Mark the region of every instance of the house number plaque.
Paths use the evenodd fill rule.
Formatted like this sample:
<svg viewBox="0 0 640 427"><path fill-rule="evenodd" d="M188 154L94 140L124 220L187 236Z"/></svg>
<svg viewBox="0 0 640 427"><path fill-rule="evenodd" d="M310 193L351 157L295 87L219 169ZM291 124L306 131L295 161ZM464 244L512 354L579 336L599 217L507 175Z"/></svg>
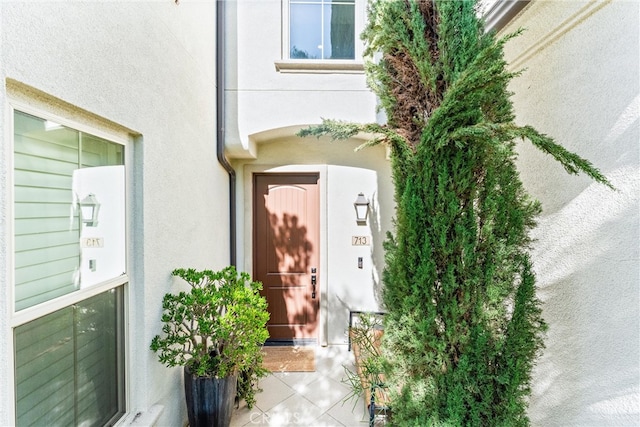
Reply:
<svg viewBox="0 0 640 427"><path fill-rule="evenodd" d="M370 236L352 236L352 246L368 246L371 244L371 240Z"/></svg>
<svg viewBox="0 0 640 427"><path fill-rule="evenodd" d="M85 237L81 239L81 247L84 248L103 248L104 246L104 238L98 237Z"/></svg>

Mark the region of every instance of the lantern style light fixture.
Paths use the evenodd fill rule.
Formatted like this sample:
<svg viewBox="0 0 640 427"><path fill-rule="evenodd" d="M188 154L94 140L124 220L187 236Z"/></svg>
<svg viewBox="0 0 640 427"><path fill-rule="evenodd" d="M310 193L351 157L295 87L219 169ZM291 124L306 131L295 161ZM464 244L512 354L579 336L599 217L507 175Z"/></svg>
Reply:
<svg viewBox="0 0 640 427"><path fill-rule="evenodd" d="M82 221L87 227L96 227L98 223L98 215L100 208L100 204L94 194L90 192L90 194L80 201L79 202Z"/></svg>
<svg viewBox="0 0 640 427"><path fill-rule="evenodd" d="M359 193L358 197L354 203L354 205L356 212L356 220L359 225L367 225L367 218L369 210L369 201L365 197L363 193Z"/></svg>

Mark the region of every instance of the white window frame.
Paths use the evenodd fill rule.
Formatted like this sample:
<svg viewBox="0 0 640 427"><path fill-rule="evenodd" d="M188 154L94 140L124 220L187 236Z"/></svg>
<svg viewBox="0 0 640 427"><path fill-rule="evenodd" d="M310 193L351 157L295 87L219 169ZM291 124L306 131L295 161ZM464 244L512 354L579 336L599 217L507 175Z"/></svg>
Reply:
<svg viewBox="0 0 640 427"><path fill-rule="evenodd" d="M125 419L130 406L130 378L129 355L130 351L128 322L129 314L129 285L131 274L130 268L131 246L130 242L131 218L130 212L132 187L128 178L132 176L131 168L133 153L132 134L125 131L106 131L99 124L91 125L94 121L89 118L85 121L85 114L79 114L80 120L69 119L50 111L53 110L67 110L68 106L47 108L46 100L42 106L38 101L31 102L20 99L12 99L9 94L9 98L5 105L5 139L8 143L4 152L7 156L6 203L9 212L6 230L9 243L7 249L7 296L10 316L8 337L9 341L8 356L10 366L15 367L14 329L29 322L117 287L122 287L123 297L123 335L122 340L124 359L122 366L124 373L124 412L118 423ZM125 260L125 274L84 289L80 289L70 293L19 311L15 311L15 231L14 158L14 123L15 111L26 113L45 120L49 120L77 131L93 135L124 146L125 188L125 249L127 253ZM9 403L9 418L16 422L15 368L7 371L8 384L4 385L9 394L5 397ZM27 100L31 95L24 95Z"/></svg>
<svg viewBox="0 0 640 427"><path fill-rule="evenodd" d="M359 36L364 29L366 18L366 0L355 0L355 59L351 60L321 59L289 59L290 43L290 25L289 0L282 0L281 4L282 8L282 35L281 58L275 61L276 70L282 73L330 73L353 74L364 74L364 69L363 54L364 46Z"/></svg>

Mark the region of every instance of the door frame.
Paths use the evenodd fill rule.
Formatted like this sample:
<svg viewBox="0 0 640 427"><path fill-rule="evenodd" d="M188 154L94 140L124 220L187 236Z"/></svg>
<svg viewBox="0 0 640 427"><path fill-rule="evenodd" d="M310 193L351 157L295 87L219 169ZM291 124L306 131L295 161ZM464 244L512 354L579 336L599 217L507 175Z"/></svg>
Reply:
<svg viewBox="0 0 640 427"><path fill-rule="evenodd" d="M326 213L327 205L327 197L326 193L327 183L327 165L244 165L242 177L242 185L238 185L238 191L243 192L237 199L242 202L242 206L238 206L238 215L243 215L239 222L243 224L242 235L243 246L240 250L243 257L243 271L253 272L253 244L254 236L253 223L254 219L253 192L253 174L294 174L298 173L303 174L316 173L319 177L318 181L319 199L319 238L320 242L319 249L319 289L321 293L319 312L318 335L318 345L324 346L328 345L328 313L327 306L330 296L328 292L327 276L328 268L327 262L328 256L327 233L327 217Z"/></svg>
<svg viewBox="0 0 640 427"><path fill-rule="evenodd" d="M295 331L297 322L281 324L269 324L273 334L268 340L274 343L281 342L290 342L304 345L318 342L320 326L320 305L323 295L320 287L313 285L315 292L311 291L312 278L322 279L318 270L320 259L320 207L319 202L320 186L318 173L254 173L252 177L254 226L253 233L253 276L255 280L266 280L263 284L267 304L276 306L283 299L287 299L288 290L277 291L277 301L269 298L269 290L273 285L277 290L283 285L298 296L288 298L306 312L309 308L312 313L299 331ZM268 225L266 229L263 221L271 222L269 207L258 207L259 201L266 195L271 193L270 189L273 185L296 199L301 193L299 189L304 188L304 205L297 205L299 210L301 207L306 214L296 209L294 219L303 214L303 225L308 231L309 235L305 237L313 248L308 259L309 264L297 269L292 276L287 270L281 271L281 264L278 268L280 279L271 284L269 263L267 259L257 255L256 250L263 250L265 244L270 247ZM295 277L295 283L292 288L280 281ZM281 314L277 308L268 310L274 318ZM299 190L289 193L294 187ZM256 223L257 216L260 216L260 221ZM295 336L289 337L289 332Z"/></svg>

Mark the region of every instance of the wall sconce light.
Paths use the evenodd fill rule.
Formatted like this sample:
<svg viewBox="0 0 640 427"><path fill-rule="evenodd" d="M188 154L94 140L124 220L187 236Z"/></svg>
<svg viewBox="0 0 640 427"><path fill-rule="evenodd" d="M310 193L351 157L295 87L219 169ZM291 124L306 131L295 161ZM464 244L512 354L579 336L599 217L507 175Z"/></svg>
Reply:
<svg viewBox="0 0 640 427"><path fill-rule="evenodd" d="M93 227L97 226L98 222L98 215L100 207L100 204L94 194L90 192L90 194L80 201L79 202L81 214L82 221L85 225L89 227Z"/></svg>
<svg viewBox="0 0 640 427"><path fill-rule="evenodd" d="M359 193L358 197L354 203L354 205L356 212L356 220L359 225L366 225L367 221L367 218L369 210L369 201L365 197L363 193Z"/></svg>

